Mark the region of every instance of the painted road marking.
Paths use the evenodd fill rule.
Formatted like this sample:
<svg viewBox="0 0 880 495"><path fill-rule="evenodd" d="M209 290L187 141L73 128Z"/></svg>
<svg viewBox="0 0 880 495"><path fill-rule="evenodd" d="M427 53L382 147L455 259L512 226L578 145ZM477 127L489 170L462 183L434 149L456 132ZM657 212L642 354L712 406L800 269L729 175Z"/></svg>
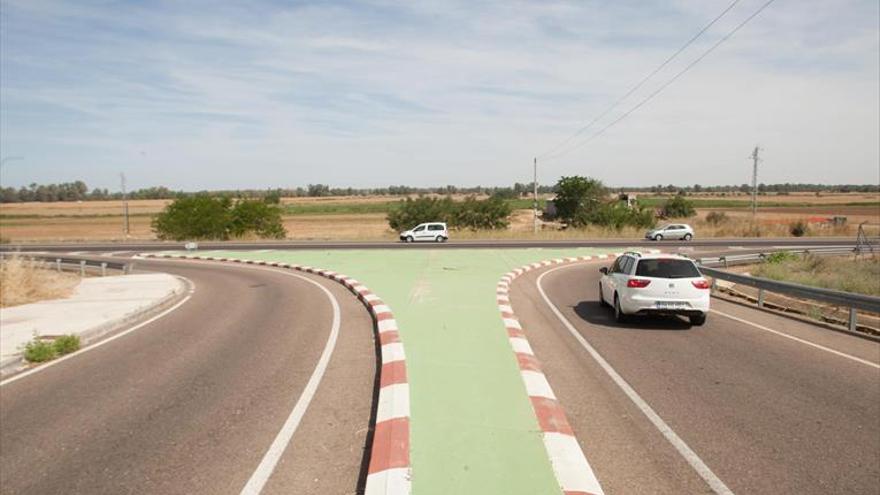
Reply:
<svg viewBox="0 0 880 495"><path fill-rule="evenodd" d="M534 413L542 433L541 438L557 482L565 495L600 495L604 493L600 484L576 438L564 410L542 370L538 358L534 355L524 332L509 304L498 304L498 309L508 331L508 339L516 357L522 379ZM507 297L508 286L517 276L534 268L566 263L562 258L538 263L534 263L503 277L497 285L497 295Z"/></svg>
<svg viewBox="0 0 880 495"><path fill-rule="evenodd" d="M315 394L328 365L337 341L340 326L341 314L338 302L334 295L324 286L302 275L283 272L277 272L301 279L319 288L328 298L332 306L333 316L330 334L317 364L313 372L289 416L245 486L240 493L244 495L256 495L260 493L272 474L277 464L287 447Z"/></svg>
<svg viewBox="0 0 880 495"><path fill-rule="evenodd" d="M163 317L177 309L190 300L195 291L195 284L188 279L178 276L178 278L184 280L189 287L187 294L184 298L173 306L141 323L122 332L116 334L106 339L101 340L78 351L56 359L27 371L20 373L0 382L0 387L44 370L72 358L95 349L115 340L123 337Z"/></svg>
<svg viewBox="0 0 880 495"><path fill-rule="evenodd" d="M711 309L712 312L733 320L776 335L796 341L801 343L830 353L880 370L880 364L879 364L826 347L792 335L772 329L767 327L738 317L719 311L715 309Z"/></svg>
<svg viewBox="0 0 880 495"><path fill-rule="evenodd" d="M636 406L674 447L716 494L723 495L734 494L711 470L702 460L646 402L638 394L576 329L551 301L544 291L541 283L544 277L548 274L567 267L558 267L542 273L536 280L536 287L547 305L560 321L573 336Z"/></svg>

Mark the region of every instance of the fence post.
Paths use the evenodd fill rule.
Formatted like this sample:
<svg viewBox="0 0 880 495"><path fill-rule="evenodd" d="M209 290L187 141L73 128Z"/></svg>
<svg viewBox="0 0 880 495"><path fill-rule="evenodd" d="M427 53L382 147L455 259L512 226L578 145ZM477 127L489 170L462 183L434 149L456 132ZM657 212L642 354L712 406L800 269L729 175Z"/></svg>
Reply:
<svg viewBox="0 0 880 495"><path fill-rule="evenodd" d="M85 260L81 260L80 263L80 273L81 277L84 277L85 276L85 272L86 262Z"/></svg>
<svg viewBox="0 0 880 495"><path fill-rule="evenodd" d="M759 289L758 294L758 306L763 308L764 304L764 289Z"/></svg>
<svg viewBox="0 0 880 495"><path fill-rule="evenodd" d="M102 277L106 276L106 272L107 264L106 262L102 262L101 265L101 269Z"/></svg>
<svg viewBox="0 0 880 495"><path fill-rule="evenodd" d="M59 257L57 260L56 258L56 268L58 272L60 272L62 271L61 267L62 261Z"/></svg>
<svg viewBox="0 0 880 495"><path fill-rule="evenodd" d="M848 327L850 331L857 331L857 310L851 306L849 309L849 314Z"/></svg>

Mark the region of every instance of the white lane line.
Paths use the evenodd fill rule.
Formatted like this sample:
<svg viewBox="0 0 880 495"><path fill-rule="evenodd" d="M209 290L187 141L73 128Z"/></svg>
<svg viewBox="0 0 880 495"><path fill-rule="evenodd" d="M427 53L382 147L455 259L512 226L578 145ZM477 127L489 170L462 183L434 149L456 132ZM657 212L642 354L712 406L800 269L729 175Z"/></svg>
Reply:
<svg viewBox="0 0 880 495"><path fill-rule="evenodd" d="M172 312L190 300L195 291L195 285L191 280L177 276L181 279L185 280L190 287L185 297L173 306L157 315L126 330L67 355L26 371L20 373L0 382L0 387L4 386L8 384L44 370L67 360L88 352L131 333L163 317Z"/></svg>
<svg viewBox="0 0 880 495"><path fill-rule="evenodd" d="M543 278L548 274L571 266L563 266L543 272L536 280L536 285L538 290L545 302L560 321L618 386L683 457L716 494L723 495L732 495L733 493L711 470L702 460L646 402L637 393L586 340L574 327L550 300L543 289L541 283Z"/></svg>
<svg viewBox="0 0 880 495"><path fill-rule="evenodd" d="M316 366L309 380L289 416L261 461L240 493L244 495L256 495L260 493L272 474L277 464L288 445L315 394L327 367L336 344L340 326L340 310L338 302L331 292L324 286L304 276L275 270L267 270L299 278L312 284L321 289L329 299L333 310L333 319L330 334L324 349Z"/></svg>
<svg viewBox="0 0 880 495"><path fill-rule="evenodd" d="M842 357L880 370L880 364L875 363L852 355L841 352L819 344L814 343L804 339L784 333L750 321L719 311L711 308L711 312L764 331L766 331L801 343Z"/></svg>

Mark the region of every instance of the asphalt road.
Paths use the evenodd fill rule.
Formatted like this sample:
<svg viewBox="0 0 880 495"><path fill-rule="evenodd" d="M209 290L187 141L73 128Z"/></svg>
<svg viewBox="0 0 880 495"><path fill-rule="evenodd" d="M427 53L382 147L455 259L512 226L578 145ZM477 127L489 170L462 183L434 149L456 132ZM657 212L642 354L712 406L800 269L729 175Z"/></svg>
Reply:
<svg viewBox="0 0 880 495"><path fill-rule="evenodd" d="M541 283L547 297L574 329L688 447L696 456L689 462L564 325L539 293L536 279L547 270L521 277L513 284L512 303L551 384L566 411L583 448L607 494L714 493L705 478L713 476L734 493L781 494L878 493L880 479L880 344L713 298L714 309L823 347L813 346L713 313L704 327L691 327L681 318L644 319L622 325L615 323L609 310L598 305L598 263L559 267L543 276ZM693 462L701 462L711 474L700 476Z"/></svg>
<svg viewBox="0 0 880 495"><path fill-rule="evenodd" d="M239 493L248 482L293 409L328 342L333 314L330 298L313 284L278 271L241 266L141 261L137 266L182 275L196 284L192 298L176 310L126 336L0 388L0 493L20 494L177 493ZM265 485L264 493L355 493L360 480L372 409L376 362L372 320L359 301L340 285L316 276L306 276L329 290L340 306L341 328L328 368L304 417Z"/></svg>
<svg viewBox="0 0 880 495"><path fill-rule="evenodd" d="M409 249L442 248L446 249L467 248L528 248L532 247L563 248L586 247L649 247L672 249L682 246L689 247L706 247L749 246L756 247L779 246L825 246L856 245L853 237L824 237L788 238L727 238L697 239L690 241L667 241L657 242L634 238L567 240L552 241L544 240L491 240L469 241L453 240L441 244L429 242L419 243L409 243L382 241L361 242L351 241L336 242L320 241L203 242L199 243L199 249L206 250L303 249ZM21 250L58 252L69 251L98 252L103 251L152 251L184 249L185 243L173 242L110 242L106 243L36 243L0 245L0 252ZM876 244L879 240L875 238L871 241Z"/></svg>

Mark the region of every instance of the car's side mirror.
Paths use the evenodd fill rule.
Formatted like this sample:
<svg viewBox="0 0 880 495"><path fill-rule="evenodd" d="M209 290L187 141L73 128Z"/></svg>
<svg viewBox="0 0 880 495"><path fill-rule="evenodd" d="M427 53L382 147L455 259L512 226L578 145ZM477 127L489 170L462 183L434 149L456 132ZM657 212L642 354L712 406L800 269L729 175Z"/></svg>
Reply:
<svg viewBox="0 0 880 495"><path fill-rule="evenodd" d="M607 275L608 273L608 268L606 267L601 267L599 270L600 273Z"/></svg>

